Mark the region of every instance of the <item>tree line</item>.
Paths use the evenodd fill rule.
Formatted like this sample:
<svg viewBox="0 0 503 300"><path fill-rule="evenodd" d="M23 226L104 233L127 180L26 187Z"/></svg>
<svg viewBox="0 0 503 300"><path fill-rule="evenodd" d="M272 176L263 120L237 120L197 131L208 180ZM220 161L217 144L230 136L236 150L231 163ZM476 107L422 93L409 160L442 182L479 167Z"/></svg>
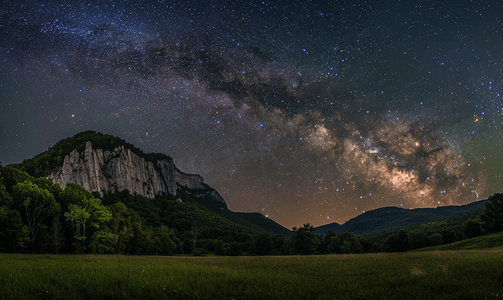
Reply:
<svg viewBox="0 0 503 300"><path fill-rule="evenodd" d="M313 226L305 223L301 228L293 228L289 237L271 234L231 220L205 207L193 199L185 189L179 189L177 196L163 195L150 199L124 191L101 195L89 192L79 185L70 183L63 189L45 177L34 178L27 173L10 166L0 166L0 252L63 253L113 253L146 254L160 253L168 255L179 254L203 255L210 252L219 255L269 255L386 252L399 252L473 237L503 230L503 194L496 194L490 197L480 218L467 220L462 229L446 227L441 232L413 231L401 230L385 236L364 237L345 231L338 235L330 231L323 235L317 235Z"/></svg>
<svg viewBox="0 0 503 300"><path fill-rule="evenodd" d="M324 235L316 235L315 230L311 225L307 224L300 228L293 228L293 233L289 240L292 246L291 254L330 254L353 253L398 252L402 252L426 247L452 243L461 240L503 231L503 194L497 193L488 198L488 202L484 205L482 213L476 218L460 221L455 218L457 223L447 224L441 221L436 221L429 224L421 224L408 226L387 234L382 232L374 235L357 235L345 231L338 235L334 231L329 231Z"/></svg>
<svg viewBox="0 0 503 300"><path fill-rule="evenodd" d="M126 253L135 254L160 253L169 255L183 253L203 254L213 250L216 254L240 255L244 252L250 252L254 244L254 239L261 234L259 230L247 227L224 218L206 208L192 199L188 194L181 190L177 196L165 195L150 199L137 195L131 195L128 190L102 195L89 192L77 184L68 183L64 189L45 177L36 178L11 166L0 166L0 252L61 253Z"/></svg>

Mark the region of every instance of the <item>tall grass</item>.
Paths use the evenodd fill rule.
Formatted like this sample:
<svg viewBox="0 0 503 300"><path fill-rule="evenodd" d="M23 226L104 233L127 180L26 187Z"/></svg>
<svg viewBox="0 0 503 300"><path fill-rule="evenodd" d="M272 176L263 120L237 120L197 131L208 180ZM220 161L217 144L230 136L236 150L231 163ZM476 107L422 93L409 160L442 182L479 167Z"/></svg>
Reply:
<svg viewBox="0 0 503 300"><path fill-rule="evenodd" d="M0 282L2 299L503 299L503 249L495 250L476 250L387 254L264 257L187 257L70 255L66 256L0 254Z"/></svg>

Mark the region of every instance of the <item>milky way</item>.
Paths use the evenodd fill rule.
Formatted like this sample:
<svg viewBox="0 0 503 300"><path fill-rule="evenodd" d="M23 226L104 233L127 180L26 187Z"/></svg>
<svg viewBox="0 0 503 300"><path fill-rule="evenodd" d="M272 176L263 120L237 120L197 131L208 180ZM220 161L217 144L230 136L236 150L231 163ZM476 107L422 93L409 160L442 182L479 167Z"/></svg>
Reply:
<svg viewBox="0 0 503 300"><path fill-rule="evenodd" d="M170 155L181 170L202 175L207 183L218 190L233 211L257 211L288 227L310 223L316 225L345 221L367 210L390 205L408 208L465 204L497 192L502 183L502 77L503 27L498 14L503 8L500 4L478 4L465 1L451 3L388 1L354 1L350 4L300 1L231 3L223 1L188 2L142 1L94 1L78 4L49 1L27 1L1 7L0 70L0 161L5 164L18 162L44 151L61 139L89 129L118 136L149 152L160 152Z"/></svg>

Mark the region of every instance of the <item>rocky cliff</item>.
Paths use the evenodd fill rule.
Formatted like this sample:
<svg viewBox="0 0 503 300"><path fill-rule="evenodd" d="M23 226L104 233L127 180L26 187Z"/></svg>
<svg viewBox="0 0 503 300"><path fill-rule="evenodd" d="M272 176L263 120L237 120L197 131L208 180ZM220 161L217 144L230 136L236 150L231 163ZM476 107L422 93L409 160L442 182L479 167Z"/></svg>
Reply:
<svg viewBox="0 0 503 300"><path fill-rule="evenodd" d="M133 194L135 193L150 198L156 195L165 194L177 195L177 186L183 186L195 190L209 190L206 192L215 193L214 198L221 202L225 202L216 191L205 185L202 176L196 175L184 174L177 169L170 158L158 160L154 162L148 161L122 146L116 148L112 151L104 151L100 149L93 149L91 142L87 142L84 152L73 151L64 158L63 167L51 173L48 177L63 188L70 182L78 184L90 191L106 192L121 191L127 189Z"/></svg>

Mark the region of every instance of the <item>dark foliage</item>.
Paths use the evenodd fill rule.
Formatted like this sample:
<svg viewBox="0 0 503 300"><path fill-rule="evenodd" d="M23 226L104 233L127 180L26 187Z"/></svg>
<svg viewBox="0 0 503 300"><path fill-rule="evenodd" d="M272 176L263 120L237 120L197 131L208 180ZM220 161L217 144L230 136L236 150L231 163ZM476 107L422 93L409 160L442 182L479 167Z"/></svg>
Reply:
<svg viewBox="0 0 503 300"><path fill-rule="evenodd" d="M264 233L259 234L254 240L254 242L251 249L250 254L259 255L272 255L277 254L276 250L275 249L275 245L270 235L269 234L264 232Z"/></svg>
<svg viewBox="0 0 503 300"><path fill-rule="evenodd" d="M483 234L480 223L477 220L473 219L469 219L463 228L463 232L465 237L467 238L471 238L479 236Z"/></svg>
<svg viewBox="0 0 503 300"><path fill-rule="evenodd" d="M173 254L178 253L206 253L210 250L222 255L242 255L244 250L249 252L255 237L265 232L261 226L267 225L271 231L278 231L275 227L283 227L265 218L258 226L252 222L260 216L244 219L243 214L233 213L221 204L208 202L213 198L193 197L184 188L179 188L177 196L164 195L149 199L139 195L132 195L128 190L104 194L102 198L98 193L89 193L78 185L70 184L63 190L46 178L34 178L26 173L10 166L6 167L0 166L0 244L0 251L13 252L47 252L71 253L77 251L82 252L153 253ZM61 209L40 224L40 232L35 240L30 234L23 204L24 199L22 193L12 198L13 186L26 182L52 197ZM75 223L71 217L80 211L75 206L80 204L83 199L92 199L103 213L84 223ZM213 205L221 209L207 209ZM277 253L272 241L273 253ZM205 251L195 251L196 247ZM226 213L217 213L222 209ZM203 194L208 191L198 191Z"/></svg>
<svg viewBox="0 0 503 300"><path fill-rule="evenodd" d="M390 235L386 240L384 244L384 248L389 252L404 252L408 250L409 248L409 239L406 231L401 229L398 233Z"/></svg>
<svg viewBox="0 0 503 300"><path fill-rule="evenodd" d="M308 255L317 253L316 250L320 243L320 241L316 235L314 227L308 223L303 225L303 227L297 228L293 228L289 243L292 254Z"/></svg>
<svg viewBox="0 0 503 300"><path fill-rule="evenodd" d="M488 233L492 233L499 232L503 230L503 194L497 193L488 198L489 201L485 204L485 211L480 217L482 221L482 228Z"/></svg>

